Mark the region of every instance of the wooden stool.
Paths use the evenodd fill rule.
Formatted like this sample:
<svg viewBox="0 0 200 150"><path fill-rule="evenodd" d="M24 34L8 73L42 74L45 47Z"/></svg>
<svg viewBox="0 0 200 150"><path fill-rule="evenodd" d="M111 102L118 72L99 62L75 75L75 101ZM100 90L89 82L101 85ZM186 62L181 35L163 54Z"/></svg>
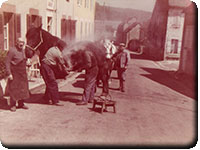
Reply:
<svg viewBox="0 0 200 150"><path fill-rule="evenodd" d="M93 108L94 110L97 105L101 106L101 114L105 108L106 112L107 111L107 107L113 107L113 112L116 113L116 107L115 109L116 101L110 100L106 99L108 98L103 98L99 96L100 97L96 97L94 100L93 104Z"/></svg>

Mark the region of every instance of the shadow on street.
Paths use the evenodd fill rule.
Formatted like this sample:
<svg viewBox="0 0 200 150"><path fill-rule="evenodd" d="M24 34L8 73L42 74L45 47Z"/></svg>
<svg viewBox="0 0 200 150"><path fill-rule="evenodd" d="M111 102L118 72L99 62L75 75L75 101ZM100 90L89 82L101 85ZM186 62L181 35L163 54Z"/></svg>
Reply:
<svg viewBox="0 0 200 150"><path fill-rule="evenodd" d="M145 54L138 55L132 54L130 54L131 59L139 59L148 60L152 60L152 58Z"/></svg>
<svg viewBox="0 0 200 150"><path fill-rule="evenodd" d="M142 74L142 76L144 76L152 80L168 87L182 94L191 98L196 99L195 90L195 80L190 79L186 79L178 80L176 79L172 76L169 74L173 74L173 71L167 71L159 69L149 68L141 68L144 70L150 73L151 74Z"/></svg>
<svg viewBox="0 0 200 150"><path fill-rule="evenodd" d="M64 92L63 92L59 92L60 97L60 101L67 101L73 103L77 103L82 95L81 93ZM28 103L32 103L41 104L48 105L50 104L45 104L45 102L43 98L44 94L42 93L38 93L40 94L31 94L31 97L27 100L24 102ZM1 106L0 108L1 110Z"/></svg>
<svg viewBox="0 0 200 150"><path fill-rule="evenodd" d="M72 103L76 103L79 102L82 96L82 93L67 92L59 92L60 96L60 101L67 101Z"/></svg>
<svg viewBox="0 0 200 150"><path fill-rule="evenodd" d="M79 88L84 88L84 82L85 84L84 80L76 80L76 82L72 84L74 87Z"/></svg>

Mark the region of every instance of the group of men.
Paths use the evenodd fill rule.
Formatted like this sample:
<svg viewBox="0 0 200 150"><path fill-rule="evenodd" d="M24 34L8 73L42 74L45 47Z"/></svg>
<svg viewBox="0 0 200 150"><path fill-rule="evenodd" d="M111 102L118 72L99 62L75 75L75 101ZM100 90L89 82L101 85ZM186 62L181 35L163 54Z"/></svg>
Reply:
<svg viewBox="0 0 200 150"><path fill-rule="evenodd" d="M26 72L26 62L27 60L25 54L24 46L24 42L20 37L16 43L15 47L10 49L6 58L6 70L8 77L9 83L8 81L9 86L10 104L10 111L15 112L17 107L19 108L28 109L28 107L24 105L24 99L28 99L30 97L29 92L28 84L28 80ZM56 80L56 70L59 64L64 71L65 75L69 74L69 70L65 65L61 52L66 45L59 44L51 47L40 61L41 66L40 67L40 72L43 78L46 85L46 89L44 97L45 103L51 104L57 106L63 106L59 102L59 95L58 84ZM85 71L86 72L85 77L85 83L83 95L81 101L76 104L78 105L86 105L88 103L93 101L95 92L97 75L99 70L96 59L92 55L90 51L86 51L84 56L86 59ZM125 44L121 43L119 46L117 51L111 57L107 58L112 60L115 64L118 76L120 82L119 87L120 91L125 92L125 88L124 84L125 80L125 74L130 56L128 52L125 49ZM15 104L18 103L18 106Z"/></svg>

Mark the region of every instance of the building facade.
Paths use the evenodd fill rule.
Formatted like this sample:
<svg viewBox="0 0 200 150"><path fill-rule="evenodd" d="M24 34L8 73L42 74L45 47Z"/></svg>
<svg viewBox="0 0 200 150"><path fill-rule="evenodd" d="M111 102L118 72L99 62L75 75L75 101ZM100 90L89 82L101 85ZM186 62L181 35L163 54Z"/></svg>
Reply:
<svg viewBox="0 0 200 150"><path fill-rule="evenodd" d="M181 48L183 32L184 20L184 14L180 8L170 8L168 12L168 16L167 29L166 33L165 50L164 48L165 54L165 58L175 57L178 58L180 57Z"/></svg>
<svg viewBox="0 0 200 150"><path fill-rule="evenodd" d="M166 37L167 19L168 13L168 0L157 0L155 4L155 6L152 15L148 30L148 45L149 49L148 54L152 59L157 60L163 60L164 58L165 39Z"/></svg>
<svg viewBox="0 0 200 150"><path fill-rule="evenodd" d="M197 64L198 60L197 57L198 51L198 47L197 42L198 44L197 37L198 37L197 32L198 28L197 27L197 7L194 2L191 5L184 9L185 17L184 27L183 34L181 57L180 56L179 70L180 72L190 76L191 77L197 77Z"/></svg>
<svg viewBox="0 0 200 150"><path fill-rule="evenodd" d="M33 26L38 27L41 25L43 29L60 38L66 42L70 43L91 37L93 37L94 33L94 26L95 0L35 0L31 1L27 0L8 0L1 5L0 12L0 50L4 50L8 51L12 47L15 45L15 42L18 37L22 37L25 41L25 36L27 31ZM34 70L38 73L38 59L34 59L37 61L32 65L32 70Z"/></svg>
<svg viewBox="0 0 200 150"><path fill-rule="evenodd" d="M183 13L184 8L188 6L192 2L189 0L181 0L183 1L177 0L157 0L155 4L155 5L150 23L149 27L148 36L149 43L151 43L149 47L149 55L155 60L163 60L170 57L175 57L179 58L181 53L182 45L183 30L184 22L184 11Z"/></svg>
<svg viewBox="0 0 200 150"><path fill-rule="evenodd" d="M95 5L96 1L94 0L75 0L74 3L74 18L76 21L76 34L75 32L76 39L77 41L84 40L94 40L94 29L95 11Z"/></svg>
<svg viewBox="0 0 200 150"><path fill-rule="evenodd" d="M141 38L141 24L137 23L132 25L126 30L125 29L126 37L126 43L124 44L128 45L129 44L131 40L140 40Z"/></svg>

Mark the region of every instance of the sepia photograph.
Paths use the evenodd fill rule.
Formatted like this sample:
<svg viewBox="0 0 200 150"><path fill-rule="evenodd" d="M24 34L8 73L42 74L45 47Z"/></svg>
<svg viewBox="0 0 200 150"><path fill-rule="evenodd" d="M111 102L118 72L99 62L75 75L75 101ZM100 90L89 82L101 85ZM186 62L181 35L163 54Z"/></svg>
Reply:
<svg viewBox="0 0 200 150"><path fill-rule="evenodd" d="M0 141L3 148L106 148L193 148L197 145L198 137L198 10L197 3L191 0L1 0L0 7Z"/></svg>

